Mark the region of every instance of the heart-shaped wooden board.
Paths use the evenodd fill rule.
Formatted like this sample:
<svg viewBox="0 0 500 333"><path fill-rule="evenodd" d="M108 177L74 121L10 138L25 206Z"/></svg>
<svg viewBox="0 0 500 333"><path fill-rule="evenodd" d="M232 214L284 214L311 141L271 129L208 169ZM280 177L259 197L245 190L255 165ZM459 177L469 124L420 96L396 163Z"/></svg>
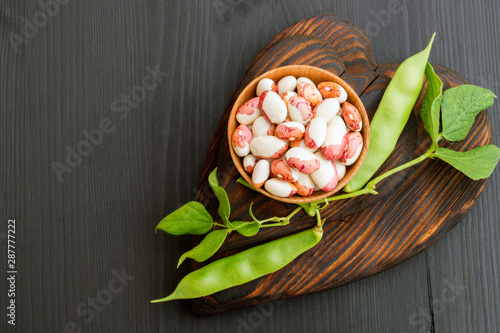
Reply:
<svg viewBox="0 0 500 333"><path fill-rule="evenodd" d="M318 245L281 270L258 280L193 301L194 313L208 315L268 301L317 292L343 285L380 272L398 264L428 247L456 225L472 205L484 188L487 180L473 181L443 162L429 159L427 161L388 178L377 186L378 195L368 195L332 203L320 213L326 220L324 237ZM231 99L212 140L201 178L197 200L205 204L213 216L217 216L218 203L207 182L208 174L217 166L220 185L228 192L231 203L231 220L250 220L248 210L251 202L256 217L262 219L274 216L285 216L294 209L294 205L281 203L251 190L236 182L239 176L229 154L226 131L228 115L237 96L251 80L268 70L285 65L300 64L316 66L332 72L350 84L360 97L371 120L385 90L399 64L379 65L375 61L369 37L353 23L335 15L322 15L303 20L281 32L253 61ZM425 86L393 154L378 172L383 172L417 157L428 149L430 141L420 120L419 111L425 90ZM247 238L233 232L213 259L221 258L255 245L309 228L316 223L313 218L300 211L287 226L262 229L256 236ZM444 142L440 145L457 150L466 150L492 142L491 124L485 111L478 115L474 126L465 140L455 143ZM466 79L448 69L434 65L435 70L444 82L444 89L466 83ZM201 264L193 263L192 269L200 268ZM202 238L195 237L194 246Z"/></svg>

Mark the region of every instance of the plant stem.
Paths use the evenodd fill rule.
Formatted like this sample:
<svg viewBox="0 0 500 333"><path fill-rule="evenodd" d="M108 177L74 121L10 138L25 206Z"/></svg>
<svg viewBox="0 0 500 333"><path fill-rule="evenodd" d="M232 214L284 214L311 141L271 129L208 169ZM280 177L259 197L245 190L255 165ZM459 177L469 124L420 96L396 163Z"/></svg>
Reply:
<svg viewBox="0 0 500 333"><path fill-rule="evenodd" d="M216 222L214 222L214 225L225 228L228 228L226 225L220 224Z"/></svg>
<svg viewBox="0 0 500 333"><path fill-rule="evenodd" d="M289 215L285 217L286 220L290 220L293 216L301 210L303 209L301 208L303 207L299 206L295 208Z"/></svg>
<svg viewBox="0 0 500 333"><path fill-rule="evenodd" d="M323 222L322 224L321 217L319 210L316 210L315 213L316 214L317 228L322 228Z"/></svg>
<svg viewBox="0 0 500 333"><path fill-rule="evenodd" d="M429 157L430 157L431 152L428 150L427 152L411 161L410 161L383 174L375 178L366 184L365 188L363 189L375 189L375 186L381 181L387 177L388 177L398 172L417 164L422 162Z"/></svg>
<svg viewBox="0 0 500 333"><path fill-rule="evenodd" d="M288 220L284 220L284 221L276 223L266 224L261 225L261 228L271 227L280 226L288 225L289 223L289 221Z"/></svg>

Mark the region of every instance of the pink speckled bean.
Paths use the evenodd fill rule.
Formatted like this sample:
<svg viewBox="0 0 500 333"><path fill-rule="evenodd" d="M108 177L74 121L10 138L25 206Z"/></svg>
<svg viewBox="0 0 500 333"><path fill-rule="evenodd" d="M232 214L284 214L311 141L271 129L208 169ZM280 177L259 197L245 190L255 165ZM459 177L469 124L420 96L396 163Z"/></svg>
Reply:
<svg viewBox="0 0 500 333"><path fill-rule="evenodd" d="M283 122L287 116L287 107L285 103L277 93L273 91L267 90L269 91L264 91L260 97L259 104L262 113L270 122L275 124L279 124Z"/></svg>
<svg viewBox="0 0 500 333"><path fill-rule="evenodd" d="M354 131L360 131L362 128L362 120L361 116L359 112L355 106L347 102L344 102L342 106L342 115L347 127Z"/></svg>
<svg viewBox="0 0 500 333"><path fill-rule="evenodd" d="M284 155L288 148L287 142L281 140L274 136L258 136L251 141L250 146L250 150L252 154L259 158L266 159L274 159L279 158Z"/></svg>
<svg viewBox="0 0 500 333"><path fill-rule="evenodd" d="M260 136L267 135L271 136L274 135L275 129L275 124L270 123L263 115L255 120L252 126L252 130L253 136L254 138Z"/></svg>
<svg viewBox="0 0 500 333"><path fill-rule="evenodd" d="M296 169L305 174L310 174L315 171L320 167L319 162L314 154L307 149L298 147L294 147L289 149L286 154L286 160L288 165Z"/></svg>
<svg viewBox="0 0 500 333"><path fill-rule="evenodd" d="M322 146L326 138L327 132L327 125L326 120L320 117L318 118L313 118L307 125L304 136L304 140L306 147L312 150L315 150Z"/></svg>
<svg viewBox="0 0 500 333"><path fill-rule="evenodd" d="M276 126L275 130L275 134L279 139L291 141L297 141L302 139L304 135L305 131L305 127L301 123L292 121L290 122L285 122L280 124Z"/></svg>
<svg viewBox="0 0 500 333"><path fill-rule="evenodd" d="M256 94L259 98L265 91L272 91L276 92L278 91L277 86L274 81L268 78L264 78L258 82L256 89Z"/></svg>
<svg viewBox="0 0 500 333"><path fill-rule="evenodd" d="M267 191L272 194L279 197L288 197L293 195L297 193L297 189L292 183L281 180L277 178L272 178L267 181L266 182L264 186Z"/></svg>
<svg viewBox="0 0 500 333"><path fill-rule="evenodd" d="M271 164L271 173L280 179L289 182L293 182L297 180L299 176L300 172L299 171L295 169L290 167L283 159L275 159Z"/></svg>
<svg viewBox="0 0 500 333"><path fill-rule="evenodd" d="M314 153L320 163L320 168L316 171L311 174L311 177L317 186L323 191L328 192L334 190L338 183L339 179L337 172L336 167L335 161L328 160L324 158L320 152Z"/></svg>
<svg viewBox="0 0 500 333"><path fill-rule="evenodd" d="M313 110L314 117L320 117L324 119L327 123L333 119L333 117L337 115L340 109L340 104L337 100L332 98L327 98L329 99L325 99L316 106Z"/></svg>
<svg viewBox="0 0 500 333"><path fill-rule="evenodd" d="M278 89L278 94L282 95L284 93L293 91L296 89L297 81L295 77L293 76L286 76L279 80L277 85Z"/></svg>
<svg viewBox="0 0 500 333"><path fill-rule="evenodd" d="M312 179L310 175L302 173L300 173L298 180L294 182L293 183L297 189L297 193L301 196L306 197L312 195L315 190L316 186Z"/></svg>
<svg viewBox="0 0 500 333"><path fill-rule="evenodd" d="M340 158L343 154L345 150L347 143L347 139L345 135L347 132L345 128L341 125L336 124L328 126L326 138L322 146L322 152L324 157L329 160L335 160Z"/></svg>
<svg viewBox="0 0 500 333"><path fill-rule="evenodd" d="M249 128L245 125L239 125L233 133L232 138L232 145L235 152L238 156L243 157L249 154L250 150L250 144L252 140L252 133Z"/></svg>
<svg viewBox="0 0 500 333"><path fill-rule="evenodd" d="M248 155L244 157L243 161L243 165L246 171L250 174L252 174L256 164L259 160L257 157L252 154L248 154Z"/></svg>
<svg viewBox="0 0 500 333"><path fill-rule="evenodd" d="M288 110L291 120L299 122L305 126L313 117L314 115L311 108L311 103L304 98L299 96L293 96L289 98L288 106Z"/></svg>
<svg viewBox="0 0 500 333"><path fill-rule="evenodd" d="M347 133L346 138L347 136L347 147L340 159L343 164L347 166L353 165L359 157L363 146L363 139L361 133L356 131L352 131Z"/></svg>
<svg viewBox="0 0 500 333"><path fill-rule="evenodd" d="M321 101L320 96L316 91L316 90L315 86L309 83L305 82L302 82L297 85L297 92L299 96L303 97L307 100L313 105L311 106L315 106Z"/></svg>
<svg viewBox="0 0 500 333"><path fill-rule="evenodd" d="M253 185L255 188L259 188L269 179L270 173L270 164L268 160L262 159L257 162L254 168L254 171L252 175L252 181Z"/></svg>
<svg viewBox="0 0 500 333"><path fill-rule="evenodd" d="M259 103L260 97L254 97L242 105L238 109L236 113L236 117L237 121L241 124L247 125L251 125L256 119L262 115L259 107Z"/></svg>

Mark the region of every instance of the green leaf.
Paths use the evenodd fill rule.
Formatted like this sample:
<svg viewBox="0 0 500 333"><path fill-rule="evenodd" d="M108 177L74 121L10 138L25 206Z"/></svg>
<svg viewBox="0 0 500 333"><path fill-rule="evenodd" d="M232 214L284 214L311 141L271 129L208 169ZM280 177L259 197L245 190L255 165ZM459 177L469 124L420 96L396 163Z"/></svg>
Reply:
<svg viewBox="0 0 500 333"><path fill-rule="evenodd" d="M234 221L233 224L234 227L237 232L246 237L251 237L258 233L258 232L260 228L260 224L259 223L254 221L250 222L244 221Z"/></svg>
<svg viewBox="0 0 500 333"><path fill-rule="evenodd" d="M440 109L442 98L442 94L443 84L439 77L435 73L430 63L427 63L425 73L428 82L427 89L421 108L420 113L425 129L431 138L435 148L437 148L439 131Z"/></svg>
<svg viewBox="0 0 500 333"><path fill-rule="evenodd" d="M237 182L255 191L256 191L258 190L254 187L243 178L241 177L239 178L238 178L236 182Z"/></svg>
<svg viewBox="0 0 500 333"><path fill-rule="evenodd" d="M229 229L219 229L211 232L195 247L189 251L183 254L179 259L177 267L179 267L186 258L191 258L199 262L203 262L212 256L220 247L223 243L227 236L230 231Z"/></svg>
<svg viewBox="0 0 500 333"><path fill-rule="evenodd" d="M207 233L213 226L213 220L211 216L202 204L195 201L190 201L167 216L159 223L155 229L155 231L159 229L173 235L177 235L190 234L199 235Z"/></svg>
<svg viewBox="0 0 500 333"><path fill-rule="evenodd" d="M495 96L490 90L472 85L462 85L446 90L443 95L442 108L443 134L448 141L458 141L463 140L473 125L476 115L493 104Z"/></svg>
<svg viewBox="0 0 500 333"><path fill-rule="evenodd" d="M487 145L472 149L472 150L464 152L459 152L440 147L430 156L437 157L453 166L453 167L472 179L475 180L487 178L491 175L500 158L500 148L493 145Z"/></svg>
<svg viewBox="0 0 500 333"><path fill-rule="evenodd" d="M217 178L217 168L215 168L209 176L208 180L210 185L212 189L219 201L218 213L226 225L230 226L229 218L231 210L230 208L230 204L228 196L226 192L223 188L219 186Z"/></svg>

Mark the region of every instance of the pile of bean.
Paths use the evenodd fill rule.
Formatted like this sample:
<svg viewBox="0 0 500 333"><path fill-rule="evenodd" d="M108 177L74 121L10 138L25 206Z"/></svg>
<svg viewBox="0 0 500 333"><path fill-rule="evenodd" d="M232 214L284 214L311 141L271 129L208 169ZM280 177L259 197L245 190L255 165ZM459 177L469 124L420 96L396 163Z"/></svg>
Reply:
<svg viewBox="0 0 500 333"><path fill-rule="evenodd" d="M286 76L280 79L277 84L269 78L262 79L257 85L256 96L243 104L236 112L236 119L239 124L232 136L232 146L236 154L243 158L244 169L251 175L253 186L259 188L263 186L271 194L281 197L288 197L294 195L309 196L320 189L326 192L334 190L338 182L345 176L347 166L352 165L359 157L363 144L361 115L355 106L347 102L347 94L344 88L335 82L321 82L316 86L310 79L303 77Z"/></svg>

